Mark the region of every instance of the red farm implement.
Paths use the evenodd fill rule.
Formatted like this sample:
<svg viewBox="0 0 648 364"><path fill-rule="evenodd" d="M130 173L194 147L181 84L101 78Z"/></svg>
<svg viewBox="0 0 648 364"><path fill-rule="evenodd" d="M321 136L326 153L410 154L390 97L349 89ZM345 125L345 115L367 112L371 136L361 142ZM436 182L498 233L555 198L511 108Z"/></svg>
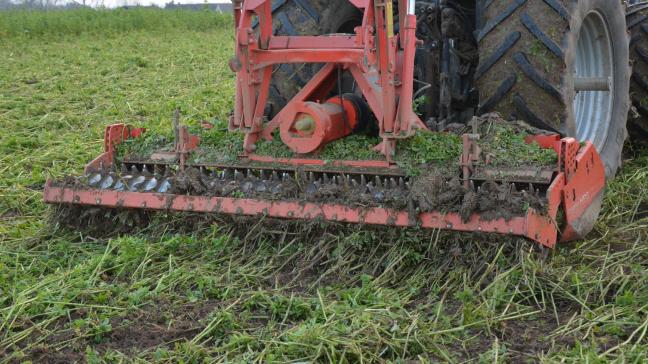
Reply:
<svg viewBox="0 0 648 364"><path fill-rule="evenodd" d="M352 30L316 35L287 35L277 31L280 26L273 16L283 3L266 0L234 1L236 53L229 66L237 76L234 108L228 124L229 132L243 134L236 160L218 161L197 160L191 156L205 146L199 135L192 135L187 127L176 124L173 147L150 154L147 158L130 159L117 153L122 143L143 138L145 130L117 123L106 128L103 154L86 166L84 177L63 183L48 181L44 195L46 203L120 209L135 209L257 216L297 220L322 220L347 223L509 234L525 237L549 248L559 242L581 238L592 229L600 210L606 182L606 166L593 142L581 142L558 126L530 118L525 121L538 129L549 130L525 136L528 146L555 152L555 161L551 165L505 167L489 162L492 156L485 152L477 129L460 134L459 157L435 167L449 171L437 179L410 174L398 161L400 146L420 133L448 134L446 126L461 123L462 110L494 111L482 98L470 109L472 83L485 68L481 49L481 61L462 55L461 39L472 45L488 25L462 36L452 35L452 11L461 7L437 2L350 0L346 7L359 14ZM320 156L327 146L372 129L377 142L358 155L375 152L375 159L352 158L331 160ZM275 79L277 70L284 65L313 67L312 76L272 111L267 110L275 89L281 88L284 81ZM416 24L424 21L429 29L432 15L446 22L433 44ZM603 92L599 75L579 75L580 92ZM259 152L260 146L274 139L290 150L290 156L278 156ZM420 58L426 55L437 60L430 74L421 75ZM431 96L434 107L423 113L414 106L421 95ZM279 22L292 20L284 15Z"/></svg>

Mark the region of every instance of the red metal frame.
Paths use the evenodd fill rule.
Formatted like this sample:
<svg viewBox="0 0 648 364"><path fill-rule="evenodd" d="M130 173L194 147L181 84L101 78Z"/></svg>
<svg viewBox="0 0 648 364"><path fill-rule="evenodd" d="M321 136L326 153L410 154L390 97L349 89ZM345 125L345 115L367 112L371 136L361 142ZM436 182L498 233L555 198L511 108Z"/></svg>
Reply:
<svg viewBox="0 0 648 364"><path fill-rule="evenodd" d="M426 127L412 109L414 61L416 38L416 15L407 13L407 0L399 0L400 34L393 34L393 7L390 1L358 0L352 1L353 5L364 10L363 24L355 29L355 35L297 36L272 36L271 0L235 1L234 11L236 28L236 57L230 61L231 69L237 73L237 87L234 113L230 120L230 129L245 132L244 148L246 155L253 155L255 144L261 137L270 140L276 128L289 129L304 102L322 103L337 81L337 73L342 69L350 72L377 119L383 141L376 148L390 161L395 153L396 140L412 136L416 128ZM264 110L268 97L273 66L284 63L322 63L326 64L270 122L265 123ZM292 149L312 151L318 147L302 147ZM251 27L255 16L258 20L258 26L256 30ZM287 141L288 146L298 140Z"/></svg>
<svg viewBox="0 0 648 364"><path fill-rule="evenodd" d="M104 152L88 164L83 172L87 173L102 169L111 165L114 163L114 157L117 146L127 139L136 138L144 133L146 129L140 128L136 128L122 124L114 124L106 127L104 134Z"/></svg>
<svg viewBox="0 0 648 364"><path fill-rule="evenodd" d="M305 219L322 218L330 221L397 226L416 226L430 228L520 235L552 249L558 241L560 228L556 220L559 209L563 208L565 221L560 237L561 242L582 238L580 225L588 222L604 191L605 185L604 166L594 146L589 142L582 145L573 138L560 139L558 135L530 137L528 141L538 143L541 147L554 149L559 157L554 178L546 193L548 208L545 214L531 208L522 216L509 219L487 220L475 212L466 223L457 213L426 212L413 217L409 212L377 207L366 208L352 207L336 204L287 201L271 201L250 199L149 193L109 191L88 188L81 189L57 186L50 181L45 185L44 202L55 204L71 204L120 208L140 208L154 210L221 213L254 216L263 215L274 218L295 219ZM138 137L145 131L120 124L107 126L104 145L106 152L86 166L86 171L93 172L111 167L117 145L127 139ZM322 165L320 160L287 159L279 161L273 159L272 163L283 163L289 165ZM375 161L374 167L383 167L387 172L391 167L384 161ZM342 166L365 166L351 163L336 162ZM467 146L466 150L472 155L476 149ZM193 148L196 139L187 138ZM186 151L186 147L175 152L179 155ZM474 142L474 138L464 137L464 141ZM462 156L462 161L471 161L466 157Z"/></svg>

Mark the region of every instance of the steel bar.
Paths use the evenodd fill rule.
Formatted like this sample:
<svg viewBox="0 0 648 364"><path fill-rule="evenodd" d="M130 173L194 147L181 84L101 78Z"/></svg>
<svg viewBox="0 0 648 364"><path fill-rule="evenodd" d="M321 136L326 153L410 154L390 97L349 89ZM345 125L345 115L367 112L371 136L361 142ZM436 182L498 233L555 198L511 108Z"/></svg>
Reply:
<svg viewBox="0 0 648 364"><path fill-rule="evenodd" d="M576 92L587 91L610 91L612 86L611 85L611 78L607 77L574 77L574 89Z"/></svg>

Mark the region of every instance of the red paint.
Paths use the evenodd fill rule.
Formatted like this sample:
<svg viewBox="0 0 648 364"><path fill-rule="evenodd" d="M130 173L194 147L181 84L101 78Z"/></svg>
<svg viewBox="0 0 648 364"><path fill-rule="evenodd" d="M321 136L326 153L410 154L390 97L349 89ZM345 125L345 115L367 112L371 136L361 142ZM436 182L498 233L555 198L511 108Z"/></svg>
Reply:
<svg viewBox="0 0 648 364"><path fill-rule="evenodd" d="M468 222L463 222L460 216L454 213L444 214L436 212L422 213L412 218L408 212L382 208L358 208L335 204L324 204L303 202L273 201L216 197L176 195L145 193L89 190L79 190L55 187L48 183L45 190L44 198L47 203L110 207L111 208L131 208L170 211L185 211L205 213L217 213L253 216L259 215L285 219L313 219L320 218L328 221L402 227L418 226L431 229L444 229L468 232L485 232L520 235L536 241L548 247L555 246L557 231L549 219L529 210L526 216L514 218L508 221L502 219L490 221L482 220L479 214L474 214Z"/></svg>

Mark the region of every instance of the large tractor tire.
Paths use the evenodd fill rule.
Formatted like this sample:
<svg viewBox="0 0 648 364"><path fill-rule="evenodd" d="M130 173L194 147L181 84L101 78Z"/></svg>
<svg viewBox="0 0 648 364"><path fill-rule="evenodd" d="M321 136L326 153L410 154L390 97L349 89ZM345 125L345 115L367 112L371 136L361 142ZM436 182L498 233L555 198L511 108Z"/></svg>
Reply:
<svg viewBox="0 0 648 364"><path fill-rule="evenodd" d="M355 27L362 24L362 12L351 4L348 0L276 0L272 2L273 23L273 31L275 35L287 35L291 36L306 35L317 35L339 33L353 33ZM277 67L273 73L269 99L266 113L270 118L280 111L283 107L313 76L322 66L314 64L302 64L294 65L284 64Z"/></svg>
<svg viewBox="0 0 648 364"><path fill-rule="evenodd" d="M524 120L538 128L560 132L563 136L573 136L580 140L590 140L595 144L603 160L609 179L615 175L622 161L622 148L627 135L626 121L630 104L629 89L631 69L629 63L629 44L624 9L620 0L478 0L478 27L477 36L480 52L480 62L475 78L476 86L480 94L480 112L497 111L507 118ZM609 78L609 91L575 91L575 76ZM582 89L591 90L592 86L581 85Z"/></svg>
<svg viewBox="0 0 648 364"><path fill-rule="evenodd" d="M641 144L648 144L648 2L643 2L629 7L627 17L628 29L631 35L630 50L630 56L633 66L633 70L630 93L633 105L637 112L636 115L630 115L628 122L628 127L631 139Z"/></svg>

